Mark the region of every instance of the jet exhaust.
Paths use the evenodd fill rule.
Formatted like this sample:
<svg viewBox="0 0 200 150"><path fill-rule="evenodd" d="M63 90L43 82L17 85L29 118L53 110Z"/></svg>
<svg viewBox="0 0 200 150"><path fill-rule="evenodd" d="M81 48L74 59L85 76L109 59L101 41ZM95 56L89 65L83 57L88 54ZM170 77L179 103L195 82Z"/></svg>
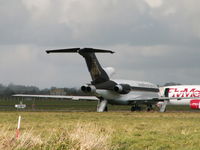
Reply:
<svg viewBox="0 0 200 150"><path fill-rule="evenodd" d="M131 86L127 84L119 84L114 87L114 91L121 94L128 94L131 90Z"/></svg>
<svg viewBox="0 0 200 150"><path fill-rule="evenodd" d="M85 85L81 86L81 91L88 93L92 93L96 92L96 87L92 85Z"/></svg>

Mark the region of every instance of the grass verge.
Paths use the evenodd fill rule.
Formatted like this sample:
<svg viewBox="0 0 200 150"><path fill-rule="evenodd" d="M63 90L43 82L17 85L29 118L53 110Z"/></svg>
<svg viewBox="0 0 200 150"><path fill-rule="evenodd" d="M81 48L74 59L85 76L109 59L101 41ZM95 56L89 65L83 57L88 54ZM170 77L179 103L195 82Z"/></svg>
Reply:
<svg viewBox="0 0 200 150"><path fill-rule="evenodd" d="M161 113L153 112L149 113L145 112L139 112L135 113L127 112L109 112L105 113L83 112L0 112L0 149L42 149L54 149L85 150L130 150L169 150L173 149L188 150L192 150L199 149L200 145L199 141L200 137L200 114L195 112ZM20 136L19 140L15 138L15 131L17 124L17 120L19 113L22 117Z"/></svg>

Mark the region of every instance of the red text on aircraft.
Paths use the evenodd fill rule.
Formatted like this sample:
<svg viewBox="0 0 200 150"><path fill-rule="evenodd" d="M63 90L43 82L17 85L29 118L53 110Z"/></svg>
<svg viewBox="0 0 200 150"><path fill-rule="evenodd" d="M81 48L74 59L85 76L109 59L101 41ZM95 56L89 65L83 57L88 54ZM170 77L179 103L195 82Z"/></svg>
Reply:
<svg viewBox="0 0 200 150"><path fill-rule="evenodd" d="M169 92L169 97L200 97L200 90L199 90L195 88L190 89L186 88L182 89L174 88L170 88L168 92Z"/></svg>

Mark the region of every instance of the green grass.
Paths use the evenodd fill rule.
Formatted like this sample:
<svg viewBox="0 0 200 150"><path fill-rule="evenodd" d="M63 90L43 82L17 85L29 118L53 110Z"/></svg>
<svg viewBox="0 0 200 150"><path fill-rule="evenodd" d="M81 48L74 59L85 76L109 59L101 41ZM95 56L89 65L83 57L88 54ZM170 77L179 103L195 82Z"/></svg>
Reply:
<svg viewBox="0 0 200 150"><path fill-rule="evenodd" d="M22 111L65 111L74 111L79 112L77 111L92 112L90 111L95 112L96 110L97 102L95 101L73 101L69 100L53 99L32 99L34 100L28 99L30 100L19 98L0 98L0 111L16 111L16 108L14 108L14 105L20 103L20 101L24 101L22 102L28 106ZM198 113L198 110L192 110L188 107L190 106L167 106L167 111L197 111ZM112 105L108 105L108 110L111 111L130 111L131 106L126 106ZM34 103L34 108L33 106Z"/></svg>
<svg viewBox="0 0 200 150"><path fill-rule="evenodd" d="M200 141L199 143L200 135L200 115L196 112L175 112L167 113L149 112L151 113L143 112L137 112L133 113L129 112L108 112L104 113L88 112L0 112L0 149L79 149L83 149L94 150L98 149L113 150L171 150L196 150L200 149ZM20 114L22 117L20 136L18 140L15 137L15 131L17 124L17 119Z"/></svg>

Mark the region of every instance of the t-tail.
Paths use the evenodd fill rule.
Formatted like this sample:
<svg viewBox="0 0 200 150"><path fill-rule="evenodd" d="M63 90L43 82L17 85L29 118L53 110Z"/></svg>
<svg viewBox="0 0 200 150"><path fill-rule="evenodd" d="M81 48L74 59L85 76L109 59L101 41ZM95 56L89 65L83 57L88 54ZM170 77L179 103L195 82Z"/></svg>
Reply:
<svg viewBox="0 0 200 150"><path fill-rule="evenodd" d="M106 72L101 66L95 54L96 53L109 53L113 54L114 52L110 50L95 49L91 48L72 48L68 49L64 49L50 50L45 51L49 54L50 53L78 53L85 58L86 63L92 79L92 84L97 84L105 82L110 80L109 77L109 76Z"/></svg>

